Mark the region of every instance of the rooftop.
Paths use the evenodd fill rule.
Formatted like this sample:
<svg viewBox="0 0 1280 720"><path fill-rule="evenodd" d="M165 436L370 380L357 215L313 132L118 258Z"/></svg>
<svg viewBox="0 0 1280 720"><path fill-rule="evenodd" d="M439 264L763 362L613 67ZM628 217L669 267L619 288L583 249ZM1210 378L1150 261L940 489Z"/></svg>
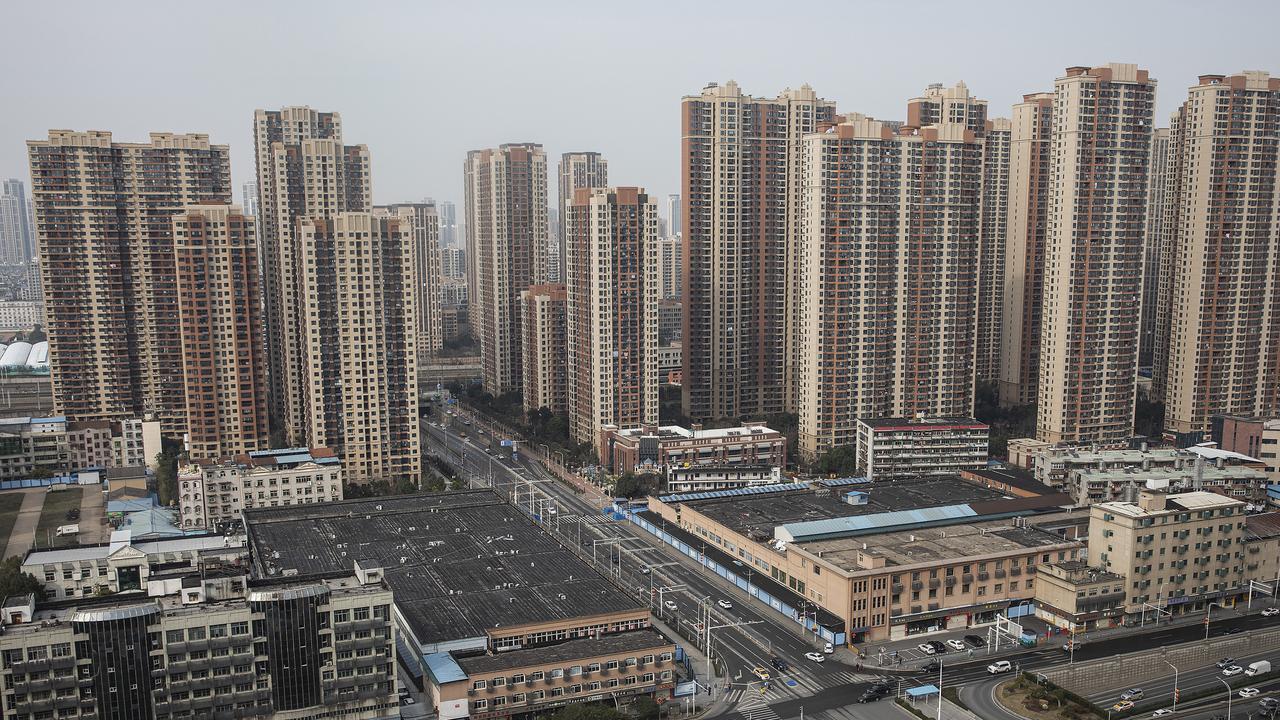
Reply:
<svg viewBox="0 0 1280 720"><path fill-rule="evenodd" d="M1251 539L1262 539L1280 537L1280 512L1270 512L1252 515L1246 517L1246 529Z"/></svg>
<svg viewBox="0 0 1280 720"><path fill-rule="evenodd" d="M720 439L734 437L748 438L753 436L774 435L781 435L778 432L762 424L753 423L735 427L707 429L692 429L674 425L664 426L653 428L637 428L621 429L616 432L617 436L633 438L654 435L658 437L694 439Z"/></svg>
<svg viewBox="0 0 1280 720"><path fill-rule="evenodd" d="M1073 468L1071 472L1073 476L1095 482L1144 482L1148 480L1163 480L1173 482L1192 480L1199 476L1207 481L1234 479L1250 479L1264 482L1267 477L1266 473L1256 469L1238 465L1222 467L1207 464L1198 470L1194 464L1190 463L1180 469L1169 467L1158 467L1146 469L1134 467L1106 470L1099 470L1091 466L1087 467Z"/></svg>
<svg viewBox="0 0 1280 720"><path fill-rule="evenodd" d="M1074 583L1108 583L1125 580L1124 576L1107 570L1091 566L1085 560L1070 560L1040 565L1039 572L1049 572L1053 568L1061 569L1061 573L1055 573Z"/></svg>
<svg viewBox="0 0 1280 720"><path fill-rule="evenodd" d="M520 512L488 490L484 490L341 501L332 503L245 510L256 577L339 572L349 569L357 559L382 566L387 584L394 590L398 607L422 644L480 637L489 629L630 611L643 606L619 591Z"/></svg>
<svg viewBox="0 0 1280 720"><path fill-rule="evenodd" d="M204 535L136 542L130 543L127 538L123 542L150 556L158 556L166 553L195 552L242 547L246 544L243 536ZM117 531L113 536L113 543L77 546L62 549L30 551L23 562L24 566L66 562L104 560L121 547L121 543L116 540Z"/></svg>
<svg viewBox="0 0 1280 720"><path fill-rule="evenodd" d="M1033 548L1056 546L1069 542L1054 534L1032 527L1016 526L1009 522L994 521L884 533L865 537L850 537L799 543L799 548L849 572L868 569L859 564L859 555L883 556L888 566L907 566L932 565L961 559L1005 554Z"/></svg>
<svg viewBox="0 0 1280 720"><path fill-rule="evenodd" d="M893 430L897 429L908 430L930 429L939 430L950 428L959 429L989 429L988 425L970 417L918 417L914 418L896 417L884 418L859 418L858 422L878 430Z"/></svg>
<svg viewBox="0 0 1280 720"><path fill-rule="evenodd" d="M1238 506L1243 507L1244 502L1215 493L1203 491L1195 491L1185 493L1167 494L1165 510L1151 510L1145 509L1135 502L1119 501L1096 503L1091 507L1105 512L1132 517L1154 516L1174 512L1197 511Z"/></svg>
<svg viewBox="0 0 1280 720"><path fill-rule="evenodd" d="M483 675L506 670L562 663L580 664L591 659L624 653L653 651L672 646L672 642L651 628L626 632L602 635L595 638L578 638L552 645L509 651L498 654L456 658L457 665L469 676Z"/></svg>
<svg viewBox="0 0 1280 720"><path fill-rule="evenodd" d="M1006 466L993 466L977 469L969 469L961 471L963 476L973 476L977 480L985 482L1005 485L1032 495L1049 495L1058 491L1038 481L1032 473L1019 467L1004 465Z"/></svg>

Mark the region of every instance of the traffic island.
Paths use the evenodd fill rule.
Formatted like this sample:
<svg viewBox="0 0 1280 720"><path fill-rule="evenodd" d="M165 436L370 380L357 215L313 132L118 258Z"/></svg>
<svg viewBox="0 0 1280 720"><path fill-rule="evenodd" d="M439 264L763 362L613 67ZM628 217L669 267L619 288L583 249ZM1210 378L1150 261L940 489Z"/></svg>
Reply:
<svg viewBox="0 0 1280 720"><path fill-rule="evenodd" d="M994 695L996 700L1003 708L1016 715L1033 720L1084 720L1098 717L1092 707L1073 698L1071 694L1060 688L1050 690L1024 675L1002 683L995 688Z"/></svg>

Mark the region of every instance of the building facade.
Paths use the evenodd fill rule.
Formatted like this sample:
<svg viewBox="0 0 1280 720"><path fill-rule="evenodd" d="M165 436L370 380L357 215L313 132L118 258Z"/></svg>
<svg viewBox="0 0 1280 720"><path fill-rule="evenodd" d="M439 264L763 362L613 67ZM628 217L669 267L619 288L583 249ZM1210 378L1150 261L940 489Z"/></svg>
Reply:
<svg viewBox="0 0 1280 720"><path fill-rule="evenodd" d="M778 484L783 481L781 468L775 465L697 465L683 466L673 465L667 467L665 491L669 493L679 493L717 491L739 488Z"/></svg>
<svg viewBox="0 0 1280 720"><path fill-rule="evenodd" d="M12 300L14 301L0 301L0 328L11 329L29 329L35 326L44 324L44 308L42 302L34 301Z"/></svg>
<svg viewBox="0 0 1280 720"><path fill-rule="evenodd" d="M1154 115L1155 81L1135 65L1113 63L1099 68L1073 67L1054 83L1049 195L1037 411L1037 437L1048 442L1121 442L1132 436L1139 334L1148 178Z"/></svg>
<svg viewBox="0 0 1280 720"><path fill-rule="evenodd" d="M657 214L656 204L641 187L577 189L565 219L567 256L567 355L568 407L571 437L578 443L596 442L605 425L630 426L657 424L659 379L657 364L658 329Z"/></svg>
<svg viewBox="0 0 1280 720"><path fill-rule="evenodd" d="M444 278L451 280L465 280L466 265L465 248L442 246L441 251L441 273Z"/></svg>
<svg viewBox="0 0 1280 720"><path fill-rule="evenodd" d="M682 263L683 254L681 238L676 235L657 239L658 249L659 277L659 297L663 300L679 300L682 296L682 282L683 278Z"/></svg>
<svg viewBox="0 0 1280 720"><path fill-rule="evenodd" d="M732 80L722 86L713 84L682 100L682 175L681 206L685 312L682 402L684 413L694 419L758 417L791 408L795 382L790 373L799 359L798 319L802 299L799 285L800 227L800 180L803 137L834 118L834 103L822 100L806 85L771 99L746 96Z"/></svg>
<svg viewBox="0 0 1280 720"><path fill-rule="evenodd" d="M260 212L259 224L271 400L271 423L291 445L318 444L306 438L309 411L304 404L305 393L297 391L312 382L306 353L305 326L309 308L302 303L300 284L305 266L299 264L308 249L299 244L300 220L327 220L342 212L367 212L371 210L370 161L367 146L343 146L339 114L315 111L307 107L287 107L280 110L255 110L254 133Z"/></svg>
<svg viewBox="0 0 1280 720"><path fill-rule="evenodd" d="M798 406L800 451L811 461L832 448L854 444L858 417L972 415L975 379L975 329L984 143L961 123L894 130L872 119L852 114L829 131L806 138L804 251L801 272L803 302Z"/></svg>
<svg viewBox="0 0 1280 720"><path fill-rule="evenodd" d="M979 268L977 276L977 322L975 332L975 382L984 385L999 383L1000 371L1005 278L1007 250L1012 124L1008 117L987 120L985 131L980 135L983 139L981 213L981 233L979 243Z"/></svg>
<svg viewBox="0 0 1280 720"><path fill-rule="evenodd" d="M0 184L0 264L19 265L30 262L36 258L35 249L35 231L24 183L18 179L9 179Z"/></svg>
<svg viewBox="0 0 1280 720"><path fill-rule="evenodd" d="M532 413L544 408L554 413L568 412L567 331L567 296L565 286L561 284L533 285L521 292L521 319L524 386L523 398L525 412Z"/></svg>
<svg viewBox="0 0 1280 720"><path fill-rule="evenodd" d="M418 323L416 334L416 344L419 362L424 362L441 350L443 343L443 334L441 314L442 296L441 290L443 275L439 231L440 219L435 204L425 203L398 203L379 208L382 213L408 219L411 224L415 246Z"/></svg>
<svg viewBox="0 0 1280 720"><path fill-rule="evenodd" d="M259 451L197 462L178 468L178 495L181 527L185 530L216 530L225 527L227 523L240 520L243 510L258 507L270 507L339 501L343 499L343 472L341 460L328 448L295 448Z"/></svg>
<svg viewBox="0 0 1280 720"><path fill-rule="evenodd" d="M467 259L472 276L469 306L473 331L481 347L484 389L495 396L522 390L521 330L519 312L519 293L528 287L545 281L548 260L547 160L541 144L508 144L495 148L468 152L464 170L466 195Z"/></svg>
<svg viewBox="0 0 1280 720"><path fill-rule="evenodd" d="M1159 294L1162 249L1165 236L1164 222L1167 210L1168 157L1171 137L1169 128L1159 128L1154 131L1152 138L1147 209L1147 224L1143 263L1142 309L1140 333L1139 367L1151 367L1154 361L1156 341L1156 322Z"/></svg>
<svg viewBox="0 0 1280 720"><path fill-rule="evenodd" d="M365 483L375 480L418 479L421 468L419 424L417 334L419 313L416 250L413 217L401 214L340 213L330 220L300 219L297 232L300 270L299 302L307 311L303 319L303 353L308 369L300 394L306 409L305 435L314 447L330 447L342 458L348 482Z"/></svg>
<svg viewBox="0 0 1280 720"><path fill-rule="evenodd" d="M349 720L369 720L397 715L396 638L390 615L393 594L380 583L350 579L251 583L242 572L211 577L192 574L148 582L145 594L57 603L35 610L34 600L5 614L5 632L0 638L0 672L7 687L3 717L10 720L56 712L63 718L105 717L138 720L223 715L229 717L302 718L317 714Z"/></svg>
<svg viewBox="0 0 1280 720"><path fill-rule="evenodd" d="M859 418L857 422L857 438L856 453L858 473L871 480L890 480L940 475L957 476L961 471L986 467L988 457L989 426L971 418Z"/></svg>
<svg viewBox="0 0 1280 720"><path fill-rule="evenodd" d="M47 140L28 141L45 301L50 360L56 408L71 420L118 420L151 412L161 421L166 432L180 434L186 431L180 316L176 282L172 218L189 204L231 202L231 186L228 147L209 143L208 135L153 133L149 143L116 143L109 132L53 130Z"/></svg>
<svg viewBox="0 0 1280 720"><path fill-rule="evenodd" d="M1091 506L1088 545L1090 565L1125 577L1125 614L1141 613L1145 606L1161 606L1174 615L1203 611L1207 603L1242 594L1246 576L1246 540L1245 503L1208 492L1172 493L1144 489L1135 502L1108 502Z"/></svg>
<svg viewBox="0 0 1280 720"><path fill-rule="evenodd" d="M553 246L555 250L555 258L548 263L548 282L565 283L567 279L565 267L567 262L566 245L566 219L576 190L582 188L608 188L608 162L599 152L569 152L561 155L558 166L558 194L557 217L558 231Z"/></svg>
<svg viewBox="0 0 1280 720"><path fill-rule="evenodd" d="M234 205L190 205L173 219L174 250L187 420L187 449L192 458L210 458L253 451L269 445L267 395L268 371L263 343L256 220Z"/></svg>
<svg viewBox="0 0 1280 720"><path fill-rule="evenodd" d="M1160 257L1168 277L1166 334L1160 337L1168 343L1162 377L1166 432L1177 436L1209 433L1211 415L1225 413L1273 417L1280 412L1280 271L1275 260L1280 253L1280 205L1257 200L1277 195L1277 175L1272 168L1280 157L1276 128L1280 121L1280 80L1262 72L1244 72L1235 76L1202 75L1172 123L1167 201L1171 213L1166 225L1168 241Z"/></svg>
<svg viewBox="0 0 1280 720"><path fill-rule="evenodd" d="M762 423L747 423L738 428L703 429L699 424L689 428L674 426L622 428L610 426L602 428L599 441L599 455L602 465L612 472L620 474L642 470L659 471L665 468L706 465L719 467L736 466L785 466L787 454L786 436L767 427Z"/></svg>

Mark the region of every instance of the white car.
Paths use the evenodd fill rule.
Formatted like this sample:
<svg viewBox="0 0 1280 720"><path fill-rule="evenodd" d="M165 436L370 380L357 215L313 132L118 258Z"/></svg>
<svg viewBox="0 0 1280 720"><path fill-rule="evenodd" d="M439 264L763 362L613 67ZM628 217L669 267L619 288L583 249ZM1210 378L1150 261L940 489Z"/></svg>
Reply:
<svg viewBox="0 0 1280 720"><path fill-rule="evenodd" d="M1260 693L1260 689L1253 687L1248 687L1241 689L1238 693L1239 697L1247 699L1257 697Z"/></svg>
<svg viewBox="0 0 1280 720"><path fill-rule="evenodd" d="M1244 670L1240 665L1230 665L1222 670L1222 675L1229 677L1242 674Z"/></svg>
<svg viewBox="0 0 1280 720"><path fill-rule="evenodd" d="M987 668L988 673L994 675L1008 672L1012 670L1012 665L1010 661L1002 660L989 665Z"/></svg>
<svg viewBox="0 0 1280 720"><path fill-rule="evenodd" d="M822 653L814 652L807 652L804 656L808 659L814 662L820 663L825 662L825 657Z"/></svg>
<svg viewBox="0 0 1280 720"><path fill-rule="evenodd" d="M834 653L834 645L830 642L826 642L824 645L824 653L829 654Z"/></svg>
<svg viewBox="0 0 1280 720"><path fill-rule="evenodd" d="M1164 717L1173 714L1173 710L1169 708L1161 708L1152 713L1151 717L1154 718Z"/></svg>
<svg viewBox="0 0 1280 720"><path fill-rule="evenodd" d="M957 651L963 651L967 649L967 647L963 641L958 639L950 639L944 642L947 646Z"/></svg>
<svg viewBox="0 0 1280 720"><path fill-rule="evenodd" d="M727 600L722 599L717 602L718 606L724 609L732 609L733 606L731 602Z"/></svg>
<svg viewBox="0 0 1280 720"><path fill-rule="evenodd" d="M677 604L673 601L669 600L665 600L663 604L666 609L672 611L676 611L678 608Z"/></svg>
<svg viewBox="0 0 1280 720"><path fill-rule="evenodd" d="M931 656L936 654L936 650L930 645L925 643L920 643L922 644L917 645L917 649L924 654Z"/></svg>
<svg viewBox="0 0 1280 720"><path fill-rule="evenodd" d="M1261 615L1265 617L1272 617L1280 614L1280 608L1272 607L1266 609L1262 611Z"/></svg>

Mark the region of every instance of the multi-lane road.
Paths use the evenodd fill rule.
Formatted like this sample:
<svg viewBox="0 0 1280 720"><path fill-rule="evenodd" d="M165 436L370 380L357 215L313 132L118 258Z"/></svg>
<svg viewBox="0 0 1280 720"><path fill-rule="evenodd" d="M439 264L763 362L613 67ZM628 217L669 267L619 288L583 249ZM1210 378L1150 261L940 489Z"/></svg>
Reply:
<svg viewBox="0 0 1280 720"><path fill-rule="evenodd" d="M705 667L695 667L699 682L711 685L711 697L700 693L700 702L720 698L733 714L749 720L774 720L804 716L827 720L876 715L869 707L861 715L851 709L867 683L882 674L905 688L938 681L937 673L879 673L873 664L862 671L831 656L822 664L805 659L805 653L822 650L820 642L740 590L705 573L692 560L668 548L633 524L611 520L603 511L603 497L582 495L548 475L537 461L500 444L500 439L456 418L443 418L447 422L427 424L428 450L452 464L472 487L491 487L526 509L550 531L623 589L649 605L668 626L682 630L682 645L705 649L705 636L700 633L710 615L712 656L722 663L723 679L710 684ZM963 685L962 698L983 718L1011 717L990 696L1000 678L994 678L985 670L992 658L980 650L971 660L958 653L943 656L942 683L947 686ZM1139 635L1126 635L1084 644L1075 655L1076 662L1195 640L1203 634L1203 625L1164 627ZM1044 669L1068 660L1057 644L999 654L1021 670ZM1185 696L1216 680L1210 669L1190 670L1178 680ZM1272 624L1271 619L1253 615L1213 624L1215 636L1230 626L1244 630ZM1172 677L1143 689L1149 698L1172 694ZM1112 688L1090 698L1105 707L1125 688ZM769 665L772 658L782 658L790 667L781 673ZM1180 711L1176 717L1200 720L1199 708ZM753 675L754 668L765 668L772 678L766 684ZM1236 699L1236 705L1256 710L1257 700ZM1216 705L1209 704L1203 717L1212 719Z"/></svg>

